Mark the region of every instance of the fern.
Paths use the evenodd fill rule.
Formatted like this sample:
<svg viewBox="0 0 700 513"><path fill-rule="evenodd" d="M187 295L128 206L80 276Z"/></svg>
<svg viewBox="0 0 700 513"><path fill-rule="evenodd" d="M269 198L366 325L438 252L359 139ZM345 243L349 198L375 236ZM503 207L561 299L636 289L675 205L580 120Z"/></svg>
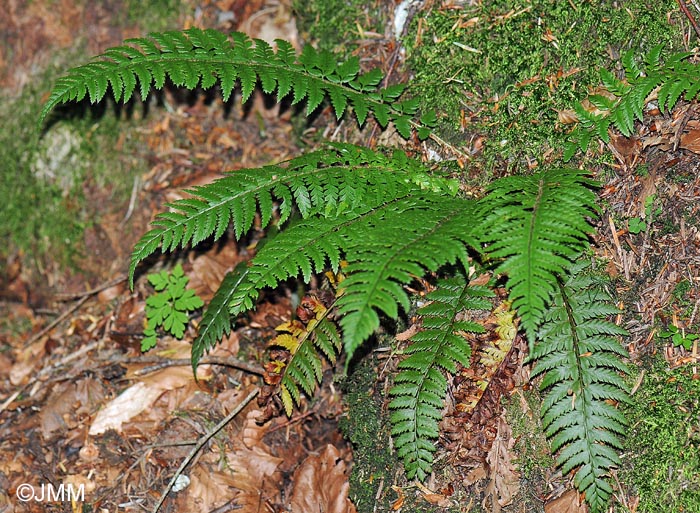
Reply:
<svg viewBox="0 0 700 513"><path fill-rule="evenodd" d="M291 94L293 105L306 100L306 115L315 111L325 98L329 98L338 119L351 106L359 124L363 124L370 112L383 128L391 121L403 137L409 138L412 124L419 127L419 134L423 139L429 135L429 128L436 121L433 114L425 112L420 125L412 121L418 109L418 99L398 101L406 87L400 84L382 88L378 87L384 76L378 68L364 74L360 73L359 59L355 57L339 64L330 52L319 52L307 45L299 55L288 41L276 40L276 51L267 42L236 32L228 36L218 31L192 29L151 34L145 38L127 39L125 45L111 48L92 62L74 69L58 80L41 114L41 121L59 104L70 101L79 101L88 96L92 104L101 101L111 87L115 102L131 100L138 84L141 97L146 97L152 85L161 90L168 78L177 86L183 86L191 90L199 87L207 89L219 82L225 102L230 98L236 83L240 83L242 101L249 99L258 81L265 93L276 94L278 101Z"/></svg>
<svg viewBox="0 0 700 513"><path fill-rule="evenodd" d="M322 363L318 353L323 354L331 363L335 363L337 354L342 346L341 338L334 323L327 319L332 307L327 307L315 299L313 310L315 317L308 320L306 326L298 320L284 323L276 328L283 333L274 339L271 345L287 349L291 356L287 363L277 362L282 377L279 384L281 400L287 415L291 417L295 404L300 405L302 391L311 397L315 388L316 383L320 383L322 379Z"/></svg>
<svg viewBox="0 0 700 513"><path fill-rule="evenodd" d="M232 221L236 238L240 238L251 229L256 212L260 213L262 229L268 225L279 203L279 225L288 220L295 205L303 217L322 214L329 218L376 198L395 197L403 187L420 187L438 191L454 191L455 185L450 181L429 176L417 161L407 158L403 152L398 151L388 157L378 152L350 145L337 145L331 149L316 151L294 159L282 165L272 165L254 169L243 169L232 172L210 184L195 187L186 191L192 196L167 205L170 211L159 214L152 224L156 227L145 234L133 248L130 269L131 283L137 265L160 247L166 252L190 244L196 244L210 237L219 239Z"/></svg>
<svg viewBox="0 0 700 513"><path fill-rule="evenodd" d="M601 82L607 93L588 96L588 102L596 109L593 113L580 102L574 107L579 123L565 146L564 157L566 162L580 149L585 152L591 140L596 137L607 143L609 139L609 127L614 125L626 138L633 134L635 119L642 122L644 109L655 91L658 106L661 111L671 111L682 96L689 101L697 97L700 90L700 68L697 64L688 62L688 57L694 54L687 52L676 53L661 62L662 46L657 45L645 56L643 65L635 60L633 50L628 51L624 56L622 62L624 68L623 79L619 79L605 69L601 70Z"/></svg>
<svg viewBox="0 0 700 513"><path fill-rule="evenodd" d="M593 184L581 170L553 170L496 180L479 202L457 195L459 183L430 171L420 162L397 150L390 154L350 145L337 144L279 164L230 172L211 184L188 189L190 197L171 203L134 247L129 270L131 286L139 263L160 248L164 252L223 236L232 223L234 237L239 240L255 226L268 231L255 256L228 273L204 314L192 350L192 368L230 329L236 317L255 307L260 291L301 275L304 281L329 268L344 275L332 308L341 330L330 320L331 306L318 310L303 324L288 323L273 343L289 350L289 359L271 362L278 370L280 397L288 415L303 393L310 394L321 379L322 355L333 362L342 344L349 362L361 344L377 330L382 314L393 319L411 306L404 284L453 262L468 270L471 253L478 252L502 274L537 363L533 374L545 374L542 387L549 390L543 409L544 423L564 472L576 469L575 482L595 512L601 511L612 490L604 478L615 464L625 421L608 402L627 399L619 373L626 370L620 359L626 355L614 337L624 332L604 319L614 312L609 295L586 273L571 267L586 248L592 228L589 219L597 214ZM110 87L115 101L130 101L137 89L144 98L152 86L163 88L166 79L190 89L218 85L227 101L238 83L245 102L257 86L280 99L290 96L293 104L305 101L307 115L328 99L339 118L350 107L361 125L371 113L383 128L391 122L406 139L416 127L420 138L427 137L437 118L429 111L416 122L417 100L401 100L403 84L380 88L381 71L360 72L357 58L338 63L332 54L307 47L298 55L289 43L277 40L276 47L236 32L230 36L211 30L188 29L129 40L90 63L74 69L58 81L41 114L42 121L60 103L88 98L94 103L103 99ZM392 435L409 477L424 480L430 471L447 382L444 374L469 363L470 348L460 333L483 330L476 324L458 319L463 310L489 308L488 289L471 287L459 276L442 281L428 297L431 303L420 310L424 329L412 338L391 392ZM595 134L605 140L611 124L629 135L651 91L659 86L659 106L670 110L683 92L690 99L700 90L696 69L680 53L660 65L660 49L653 50L643 70L629 55L625 58L627 82L603 72L602 79L610 94L593 96L588 100L603 114L593 114L579 105L578 147L585 149Z"/></svg>
<svg viewBox="0 0 700 513"><path fill-rule="evenodd" d="M497 180L489 186L488 193L480 202L480 223L474 235L486 245L484 252L490 259L504 259L496 268L495 273L505 273L512 306L518 313L531 347L536 338L537 328L543 319L559 278L564 277L571 262L575 260L588 245L587 235L594 230L586 218L596 213L596 197L590 187L593 183L587 178L585 171L555 169L527 176L514 176Z"/></svg>
<svg viewBox="0 0 700 513"><path fill-rule="evenodd" d="M539 331L538 340L531 353L531 359L537 361L532 373L533 377L545 373L540 387L549 391L542 404L542 417L546 435L550 438L553 451L560 451L557 461L564 474L576 468L574 483L583 494L593 513L604 511L613 490L607 480L610 469L621 462L615 450L622 448L621 437L625 433L626 419L611 403L628 401L626 386L619 373L627 373L627 366L620 360L628 354L614 337L627 335L626 331L606 320L607 316L619 314L600 280L595 278L584 264L575 264L565 282L560 280L550 308Z"/></svg>
<svg viewBox="0 0 700 513"><path fill-rule="evenodd" d="M397 454L402 458L408 479L416 477L422 482L431 471L435 447L433 442L438 436L438 420L442 418L443 400L447 390L447 381L442 371L456 373L458 364L469 366L471 347L461 332L483 333L484 329L480 324L457 319L465 310L490 309L492 304L484 298L493 295L491 291L482 287L469 285L460 275L453 278L440 281L436 290L428 294L425 299L431 302L417 311L422 318L423 330L413 336L410 344L403 353L410 355L399 364L400 371L394 379L395 384L389 393L394 396L388 407L393 410L391 417L392 433Z"/></svg>

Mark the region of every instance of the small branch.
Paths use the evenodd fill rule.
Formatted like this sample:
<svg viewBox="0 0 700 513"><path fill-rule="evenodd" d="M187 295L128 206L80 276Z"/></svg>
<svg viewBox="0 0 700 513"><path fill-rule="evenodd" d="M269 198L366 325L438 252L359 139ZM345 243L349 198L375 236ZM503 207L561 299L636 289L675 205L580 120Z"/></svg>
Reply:
<svg viewBox="0 0 700 513"><path fill-rule="evenodd" d="M700 27L698 23L690 11L685 1L683 0L678 0L679 7L685 16L687 17L699 39L700 39Z"/></svg>
<svg viewBox="0 0 700 513"><path fill-rule="evenodd" d="M163 492L158 502L151 513L158 513L167 496L172 489L178 477L182 474L184 470L206 443L222 429L244 408L258 395L260 389L256 388L230 413L221 421L208 433L202 437L181 464L173 476Z"/></svg>
<svg viewBox="0 0 700 513"><path fill-rule="evenodd" d="M187 366L191 365L191 359L163 359L156 357L143 357L137 358L129 359L129 363L152 363L154 364L134 372L134 376L142 376L168 367L177 366ZM244 361L233 357L224 358L214 357L202 358L198 365L215 365L231 367L256 375L264 376L265 372L262 367Z"/></svg>

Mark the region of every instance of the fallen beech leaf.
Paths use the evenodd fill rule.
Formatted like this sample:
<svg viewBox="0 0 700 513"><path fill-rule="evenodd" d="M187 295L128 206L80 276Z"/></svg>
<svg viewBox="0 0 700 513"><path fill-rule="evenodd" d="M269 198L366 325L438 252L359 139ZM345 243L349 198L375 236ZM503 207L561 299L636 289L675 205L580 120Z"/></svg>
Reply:
<svg viewBox="0 0 700 513"><path fill-rule="evenodd" d="M152 386L150 387L143 383L137 383L127 389L109 403L101 410L97 414L89 430L90 435L98 435L103 433L110 429L114 429L120 433L122 424L150 407L163 392L163 390Z"/></svg>
<svg viewBox="0 0 700 513"><path fill-rule="evenodd" d="M680 138L680 147L688 150L695 153L700 153L700 130L694 129L682 134Z"/></svg>
<svg viewBox="0 0 700 513"><path fill-rule="evenodd" d="M585 503L579 502L579 494L575 489L570 489L557 498L548 502L544 508L546 513L585 513L587 510Z"/></svg>
<svg viewBox="0 0 700 513"><path fill-rule="evenodd" d="M185 501L186 507L182 509L188 511L201 511L206 512L211 511L230 501L234 494L236 479L233 475L219 471L213 471L202 465L197 465L193 470L189 476L190 480L189 485L185 490L186 496Z"/></svg>
<svg viewBox="0 0 700 513"><path fill-rule="evenodd" d="M348 498L349 484L345 463L340 456L338 449L329 444L320 455L312 455L306 458L296 470L293 477L294 487L290 502L292 513L303 513L321 511L328 513L356 513L355 507Z"/></svg>
<svg viewBox="0 0 700 513"><path fill-rule="evenodd" d="M498 429L496 438L487 456L487 462L490 467L490 481L486 489L486 495L483 505L486 509L486 501L490 497L492 505L491 510L495 513L499 513L501 508L511 504L520 487L520 477L511 461L511 451L515 443L510 427L505 420L505 411L498 420Z"/></svg>

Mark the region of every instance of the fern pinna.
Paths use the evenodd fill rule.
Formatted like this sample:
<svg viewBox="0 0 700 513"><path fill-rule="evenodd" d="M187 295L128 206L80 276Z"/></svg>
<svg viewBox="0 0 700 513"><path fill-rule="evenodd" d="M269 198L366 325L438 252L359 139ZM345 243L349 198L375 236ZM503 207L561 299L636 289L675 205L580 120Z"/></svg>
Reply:
<svg viewBox="0 0 700 513"><path fill-rule="evenodd" d="M700 92L700 67L687 59L694 54L687 52L676 53L661 61L663 47L659 44L651 49L645 57L643 65L636 61L633 50L629 50L622 58L624 74L622 81L606 69L601 69L601 80L603 87L603 92L591 95L587 98L590 108L586 108L582 103L577 103L574 107L579 123L565 146L564 159L568 160L580 149L585 152L591 141L596 136L605 142L609 142L609 128L614 125L624 136L629 137L633 132L635 119L642 121L645 106L651 101L656 100L658 107L661 111L670 111L682 96L689 101L695 98Z"/></svg>
<svg viewBox="0 0 700 513"><path fill-rule="evenodd" d="M557 461L565 474L575 469L574 484L582 492L593 513L605 511L612 489L607 479L611 468L621 464L615 449L622 449L621 436L625 434L626 419L612 404L628 401L627 387L620 374L628 371L621 359L628 354L615 337L624 336L628 332L605 319L620 312L614 307L601 279L590 272L590 265L575 264L566 280L560 280L552 302L538 333L538 339L529 357L536 361L532 375L545 374L540 387L548 391L542 406L542 417L546 435L551 439L552 451L560 451Z"/></svg>
<svg viewBox="0 0 700 513"><path fill-rule="evenodd" d="M491 310L492 304L485 298L494 295L488 288L470 285L458 273L454 278L442 280L437 284L437 289L427 294L425 298L429 303L417 310L422 319L422 330L411 337L410 345L403 352L409 356L398 364L400 371L394 379L395 384L389 394L395 397L390 401L392 432L397 453L403 460L408 479L416 477L422 482L432 470L433 453L436 449L434 441L438 436L438 422L442 417L443 401L447 391L447 381L442 372L456 373L458 364L469 366L471 350L469 343L460 332L483 333L484 329L480 324L458 319L467 310Z"/></svg>
<svg viewBox="0 0 700 513"><path fill-rule="evenodd" d="M596 216L595 195L584 171L558 169L496 180L479 202L458 195L458 182L429 171L423 164L400 151L385 153L349 145L337 144L279 164L227 173L215 182L188 190L190 197L171 203L134 247L129 272L131 286L138 264L158 249L165 252L225 235L231 223L237 240L255 227L268 228L267 238L250 261L237 266L225 278L204 314L192 350L192 367L229 331L236 317L255 307L259 291L300 275L306 281L329 266L336 273L347 260L333 309L339 320L340 333L329 318L331 307L320 310L303 326L289 324L275 343L289 350L291 359L279 363L282 401L289 415L303 392L310 393L321 377L319 352L333 361L342 341L349 362L360 345L379 327L381 314L394 318L411 306L404 284L450 263L469 270L470 254L481 253L484 265L494 264L496 273L504 273L512 304L520 317L537 363L535 374L546 372L543 387L552 387L542 413L565 472L577 468L575 481L597 512L611 493L604 476L617 461L612 448L618 447L625 420L605 401L625 399L624 388L617 373L625 370L616 358L624 355L612 336L622 333L604 320L611 310L609 298L578 275L569 279L571 265L585 250L592 227L587 218ZM86 97L99 102L111 87L115 100L130 100L139 83L142 97L169 77L175 85L209 88L218 82L226 100L239 80L244 101L259 81L263 90L280 98L292 94L292 104L306 100L309 114L327 97L339 117L350 106L361 125L371 112L382 127L391 121L406 138L414 126L422 138L436 119L431 112L416 121L417 101L398 101L404 86L377 87L382 77L378 71L360 74L357 59L336 63L333 55L307 48L298 56L289 43L278 41L276 51L263 41L251 41L248 36L190 29L126 41L128 45L107 50L97 61L74 69L59 80L42 113L43 120L57 104ZM391 393L393 435L409 476L424 479L430 471L446 382L444 374L469 363L469 347L458 332L480 330L479 325L457 320L461 310L488 307L487 290L468 285L459 275L441 282L428 299L432 302L420 310L424 329L412 338ZM674 102L677 96L672 90L665 102Z"/></svg>

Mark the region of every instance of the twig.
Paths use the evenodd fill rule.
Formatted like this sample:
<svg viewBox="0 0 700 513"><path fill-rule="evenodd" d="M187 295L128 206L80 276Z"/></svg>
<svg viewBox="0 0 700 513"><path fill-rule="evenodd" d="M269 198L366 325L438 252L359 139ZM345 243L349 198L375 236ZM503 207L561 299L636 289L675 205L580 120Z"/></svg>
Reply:
<svg viewBox="0 0 700 513"><path fill-rule="evenodd" d="M199 365L217 365L231 367L253 374L262 376L266 373L262 367L244 361L233 357L224 358L214 357L202 358ZM129 359L129 363L149 363L152 361L154 364L139 370L134 373L135 376L140 376L154 372L164 368L175 366L187 366L192 364L191 359L166 359L143 357L141 358Z"/></svg>
<svg viewBox="0 0 700 513"><path fill-rule="evenodd" d="M151 513L158 513L167 496L172 489L176 481L186 467L207 442L229 423L238 413L258 395L260 389L256 388L230 413L221 421L208 433L202 437L181 464L173 476L163 492L158 502Z"/></svg>
<svg viewBox="0 0 700 513"><path fill-rule="evenodd" d="M700 37L700 27L692 14L689 9L685 1L683 0L678 0L679 7L683 13L689 20L699 39Z"/></svg>
<svg viewBox="0 0 700 513"><path fill-rule="evenodd" d="M116 278L112 280L106 282L92 289L78 293L72 294L68 294L60 293L56 294L56 296L65 300L78 299L91 296L100 292L117 284L127 280L127 275L121 275Z"/></svg>
<svg viewBox="0 0 700 513"><path fill-rule="evenodd" d="M29 346L49 332L61 322L74 312L88 300L90 296L84 296L72 306L66 310L47 326L31 337L23 344L25 348Z"/></svg>

